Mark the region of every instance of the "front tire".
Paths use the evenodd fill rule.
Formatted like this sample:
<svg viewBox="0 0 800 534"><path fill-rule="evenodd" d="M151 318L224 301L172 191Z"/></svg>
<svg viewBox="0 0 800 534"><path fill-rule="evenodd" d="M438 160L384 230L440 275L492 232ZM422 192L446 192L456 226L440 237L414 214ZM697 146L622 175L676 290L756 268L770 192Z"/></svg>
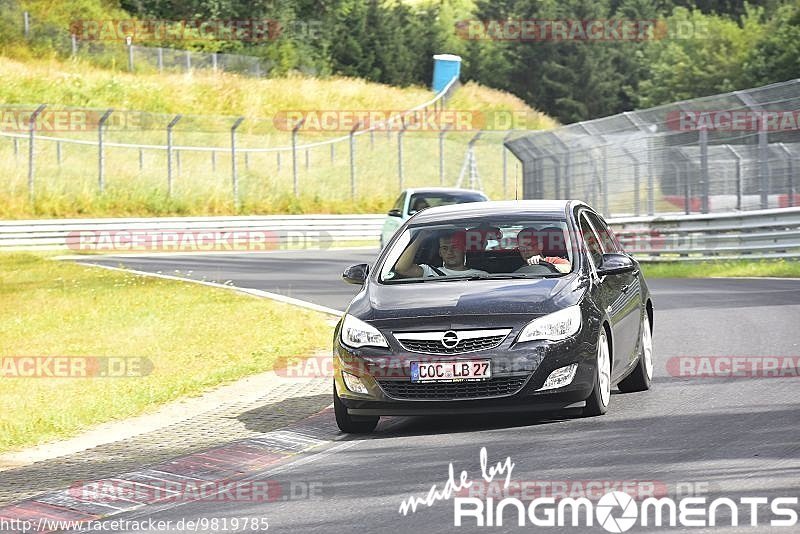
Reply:
<svg viewBox="0 0 800 534"><path fill-rule="evenodd" d="M334 407L335 417L337 425L342 432L349 433L369 433L373 431L379 422L379 417L372 417L364 416L355 418L347 413L347 409L341 401L339 397L334 383L333 391L334 399Z"/></svg>
<svg viewBox="0 0 800 534"><path fill-rule="evenodd" d="M653 371L653 361L652 332L648 314L645 311L642 323L640 345L640 353L636 366L629 376L619 382L618 387L620 391L624 393L650 390Z"/></svg>
<svg viewBox="0 0 800 534"><path fill-rule="evenodd" d="M606 413L610 402L611 390L611 361L609 347L605 328L601 327L601 332L598 341L596 364L595 383L591 394L586 400L586 405L583 409L583 415L587 417L602 415Z"/></svg>

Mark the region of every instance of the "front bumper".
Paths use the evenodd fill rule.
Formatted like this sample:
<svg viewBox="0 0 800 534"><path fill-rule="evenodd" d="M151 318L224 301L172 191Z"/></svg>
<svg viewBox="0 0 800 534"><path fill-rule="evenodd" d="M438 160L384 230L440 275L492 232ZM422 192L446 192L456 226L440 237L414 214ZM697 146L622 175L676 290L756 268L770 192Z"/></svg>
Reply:
<svg viewBox="0 0 800 534"><path fill-rule="evenodd" d="M384 415L442 415L446 414L533 411L550 411L583 406L583 402L592 392L595 378L597 331L588 324L575 337L559 342L537 341L516 344L511 337L494 349L452 356L419 354L400 350L396 346L391 349L362 348L352 349L341 344L337 333L334 344L334 377L337 393L349 414L365 416ZM441 396L430 398L432 388L438 388L436 383L424 383L425 395L415 394L410 379L410 362L417 360L431 361L486 359L492 360L492 380L498 380L495 385L486 382L460 383L463 388L446 382L441 384ZM552 371L573 363L577 364L576 374L571 383L558 389L538 391ZM366 394L354 393L347 388L342 377L343 371L357 376L368 390Z"/></svg>

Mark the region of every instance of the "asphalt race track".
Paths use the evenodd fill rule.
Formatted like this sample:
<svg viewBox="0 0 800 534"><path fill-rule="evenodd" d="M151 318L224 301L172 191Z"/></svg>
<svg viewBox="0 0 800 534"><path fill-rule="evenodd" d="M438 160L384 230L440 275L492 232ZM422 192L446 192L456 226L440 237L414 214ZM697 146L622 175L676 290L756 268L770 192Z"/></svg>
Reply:
<svg viewBox="0 0 800 534"><path fill-rule="evenodd" d="M527 497L512 489L521 484L537 498L537 488L560 487L565 483L591 489L588 483L637 483L639 488L662 488L674 499L694 494L738 500L743 497L797 497L800 486L800 378L793 376L765 378L675 377L667 370L676 357L799 356L800 352L800 281L760 279L649 280L655 303L655 387L650 392L613 395L608 415L584 420L566 412L548 417L526 415L435 418L417 417L384 419L371 437L339 436L331 420L331 442L288 465L276 477L296 485L315 484L322 488L319 499L298 498L271 502L195 502L165 509L139 510L135 516L163 520L248 517L267 517L270 532L305 533L374 532L520 532L607 532L601 527L553 527L517 526L514 508L505 510L506 522L500 527L475 528L475 518L465 518L465 526L455 529L453 499L439 501L404 516L398 511L403 500L411 496L424 498L434 483L440 491L448 478L448 466L452 461L456 480L463 469L476 484L481 478L480 449L486 447L490 466L509 457L514 462L509 496ZM283 294L341 310L358 289L340 281L341 270L351 264L371 261L375 252L326 250L232 255L89 258L85 261L135 269L204 278ZM786 519L770 514L769 506L759 505L760 528L749 527L750 506L740 506L739 528L730 527L730 514L724 506L717 514L720 528L663 527L654 531L797 532L800 527L769 527L769 519ZM652 531L637 524L630 532Z"/></svg>

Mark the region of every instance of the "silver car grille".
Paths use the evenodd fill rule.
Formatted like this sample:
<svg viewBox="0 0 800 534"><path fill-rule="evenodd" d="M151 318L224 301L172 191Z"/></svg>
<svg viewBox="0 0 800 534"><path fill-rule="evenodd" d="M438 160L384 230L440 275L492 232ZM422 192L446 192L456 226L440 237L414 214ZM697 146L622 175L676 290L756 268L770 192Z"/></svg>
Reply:
<svg viewBox="0 0 800 534"><path fill-rule="evenodd" d="M461 354L490 349L500 345L512 329L493 329L489 330L469 330L425 332L402 332L392 333L404 349L412 352L428 354Z"/></svg>

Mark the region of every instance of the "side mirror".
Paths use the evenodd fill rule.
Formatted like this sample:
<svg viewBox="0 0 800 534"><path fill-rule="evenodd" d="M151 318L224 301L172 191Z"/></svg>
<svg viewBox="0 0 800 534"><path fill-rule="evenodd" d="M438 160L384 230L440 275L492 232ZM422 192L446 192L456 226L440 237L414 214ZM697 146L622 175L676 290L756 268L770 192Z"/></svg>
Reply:
<svg viewBox="0 0 800 534"><path fill-rule="evenodd" d="M402 218L402 215L401 210L397 209L392 209L388 211L388 216Z"/></svg>
<svg viewBox="0 0 800 534"><path fill-rule="evenodd" d="M349 267L344 270L342 277L344 281L351 284L362 285L365 283L369 268L368 264L358 264Z"/></svg>
<svg viewBox="0 0 800 534"><path fill-rule="evenodd" d="M624 254L616 253L603 254L602 264L597 269L598 276L619 274L633 271L635 268L635 263L630 257Z"/></svg>

